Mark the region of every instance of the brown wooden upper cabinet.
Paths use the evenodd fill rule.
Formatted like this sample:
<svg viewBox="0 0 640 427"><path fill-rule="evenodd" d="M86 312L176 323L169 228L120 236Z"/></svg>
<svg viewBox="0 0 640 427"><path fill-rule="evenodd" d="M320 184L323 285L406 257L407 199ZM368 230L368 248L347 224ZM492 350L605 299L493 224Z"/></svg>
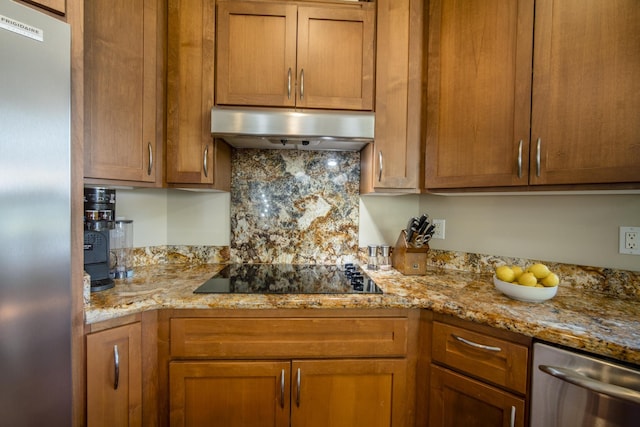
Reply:
<svg viewBox="0 0 640 427"><path fill-rule="evenodd" d="M67 0L17 0L24 3L28 3L42 8L48 11L55 13L55 14L64 16L67 12Z"/></svg>
<svg viewBox="0 0 640 427"><path fill-rule="evenodd" d="M20 1L40 7L48 11L54 12L59 15L66 15L66 0L18 0Z"/></svg>
<svg viewBox="0 0 640 427"><path fill-rule="evenodd" d="M134 0L117 6L110 0L92 0L84 5L84 117L85 121L84 146L84 175L86 183L95 183L121 181L131 184L149 186L162 184L162 172L164 105L162 98L164 83L163 51L164 47L162 18L164 14L164 4L159 0Z"/></svg>
<svg viewBox="0 0 640 427"><path fill-rule="evenodd" d="M280 2L220 1L217 4L217 33L216 104L258 106L356 110L372 110L374 87L374 47L375 5L370 3L305 5L301 3Z"/></svg>
<svg viewBox="0 0 640 427"><path fill-rule="evenodd" d="M417 193L421 191L423 172L422 166L424 131L424 123L423 68L426 9L427 2L423 0L377 0L376 53L375 141L361 151L361 173L360 194L387 193Z"/></svg>
<svg viewBox="0 0 640 427"><path fill-rule="evenodd" d="M167 107L166 180L168 187L185 187L224 191L230 191L231 165L231 149L224 141L215 139L211 136L211 110L214 98L215 52L215 0L168 0L168 7Z"/></svg>
<svg viewBox="0 0 640 427"><path fill-rule="evenodd" d="M637 35L640 31L640 4L633 0L594 0L587 2L575 0L547 0L506 2L499 0L432 0L430 4L426 157L425 185L428 189L541 185L640 183L640 122L636 119L640 106L640 66Z"/></svg>

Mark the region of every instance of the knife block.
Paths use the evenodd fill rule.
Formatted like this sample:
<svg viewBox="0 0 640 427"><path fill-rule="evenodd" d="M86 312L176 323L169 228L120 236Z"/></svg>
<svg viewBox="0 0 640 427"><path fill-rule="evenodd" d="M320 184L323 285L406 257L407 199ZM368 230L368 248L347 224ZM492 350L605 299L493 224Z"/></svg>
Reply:
<svg viewBox="0 0 640 427"><path fill-rule="evenodd" d="M410 246L406 239L406 231L403 229L395 245L392 255L392 266L403 274L406 275L422 275L426 274L427 268L427 256L429 249L428 244L419 248Z"/></svg>

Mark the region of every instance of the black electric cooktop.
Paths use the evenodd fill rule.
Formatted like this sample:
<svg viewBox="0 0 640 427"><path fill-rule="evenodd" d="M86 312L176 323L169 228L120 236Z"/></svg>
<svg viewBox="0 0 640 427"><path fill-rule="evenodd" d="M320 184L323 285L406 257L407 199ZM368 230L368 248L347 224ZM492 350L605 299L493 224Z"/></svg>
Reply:
<svg viewBox="0 0 640 427"><path fill-rule="evenodd" d="M356 265L348 264L344 266L328 265L261 264L230 264L194 291L194 293L233 293L284 294L382 294L383 292L365 272Z"/></svg>

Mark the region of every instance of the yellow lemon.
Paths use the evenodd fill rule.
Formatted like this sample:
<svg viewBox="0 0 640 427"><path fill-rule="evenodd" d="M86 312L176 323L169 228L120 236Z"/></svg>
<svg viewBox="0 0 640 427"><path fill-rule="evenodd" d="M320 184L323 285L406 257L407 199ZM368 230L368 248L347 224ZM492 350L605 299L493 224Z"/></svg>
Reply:
<svg viewBox="0 0 640 427"><path fill-rule="evenodd" d="M519 285L528 286L534 287L537 283L537 280L534 274L530 272L526 272L522 274L518 280Z"/></svg>
<svg viewBox="0 0 640 427"><path fill-rule="evenodd" d="M513 270L508 266L504 265L506 266L501 266L496 269L496 277L500 280L507 282L512 282L515 278L515 274Z"/></svg>
<svg viewBox="0 0 640 427"><path fill-rule="evenodd" d="M554 273L550 273L550 274L545 277L545 278L541 280L541 283L546 287L553 287L558 285L559 283L559 277Z"/></svg>
<svg viewBox="0 0 640 427"><path fill-rule="evenodd" d="M523 271L522 267L514 265L515 266L511 266L511 268L513 271L515 275L515 277L514 277L516 280L521 276L524 271Z"/></svg>
<svg viewBox="0 0 640 427"><path fill-rule="evenodd" d="M536 263L528 268L528 271L532 273L538 279L542 279L546 277L550 274L550 272L549 268L545 265L540 263Z"/></svg>

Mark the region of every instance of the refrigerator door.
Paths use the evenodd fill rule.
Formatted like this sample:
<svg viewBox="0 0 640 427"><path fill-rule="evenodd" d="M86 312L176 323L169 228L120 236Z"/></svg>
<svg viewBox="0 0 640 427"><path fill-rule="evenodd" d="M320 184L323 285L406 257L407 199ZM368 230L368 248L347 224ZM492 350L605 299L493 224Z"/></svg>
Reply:
<svg viewBox="0 0 640 427"><path fill-rule="evenodd" d="M70 271L71 248L70 155L70 30L67 24L9 0L0 0L0 304L0 424L10 426L71 426L71 294Z"/></svg>

